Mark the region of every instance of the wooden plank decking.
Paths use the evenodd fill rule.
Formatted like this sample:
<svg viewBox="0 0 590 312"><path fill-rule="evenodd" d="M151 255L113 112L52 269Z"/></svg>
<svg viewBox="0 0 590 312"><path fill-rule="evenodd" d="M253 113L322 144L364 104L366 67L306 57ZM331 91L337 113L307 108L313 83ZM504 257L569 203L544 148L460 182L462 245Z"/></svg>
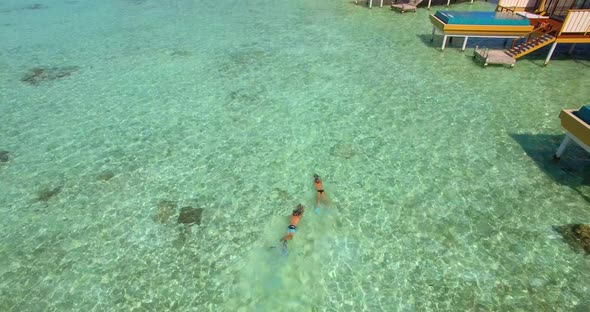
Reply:
<svg viewBox="0 0 590 312"><path fill-rule="evenodd" d="M509 65L512 69L517 61L512 57L510 56L503 50L490 49L484 48L480 48L476 46L474 53L474 58L482 62L484 67L490 64L494 64Z"/></svg>

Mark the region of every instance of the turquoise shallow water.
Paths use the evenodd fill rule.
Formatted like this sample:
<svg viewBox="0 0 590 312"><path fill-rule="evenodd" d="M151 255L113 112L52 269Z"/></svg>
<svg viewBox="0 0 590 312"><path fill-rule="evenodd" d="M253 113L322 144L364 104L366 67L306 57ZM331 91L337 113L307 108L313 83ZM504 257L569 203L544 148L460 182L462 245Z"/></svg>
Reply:
<svg viewBox="0 0 590 312"><path fill-rule="evenodd" d="M167 311L587 311L590 307L590 258L569 248L552 227L572 223L590 222L589 155L577 147L570 147L559 164L550 160L564 133L557 117L562 108L576 108L590 101L590 49L581 46L568 58L564 44L548 67L542 67L546 49L519 61L514 69L491 67L484 69L470 59L475 43L500 48L502 41L470 41L470 49L461 54L458 41L442 52L431 45L427 10L400 15L384 8L369 10L343 0L206 2L184 0L150 1L45 1L35 9L16 0L0 4L0 149L11 151L9 162L0 165L0 311ZM201 224L187 228L176 224L177 210L167 223L156 222L162 200L203 209ZM289 211L300 202L308 207L286 257L276 247L288 224ZM328 213L314 214L313 172L322 175L331 206ZM34 67L62 68L61 78L32 85L20 80ZM492 3L454 4L452 10L491 10ZM37 199L45 189L60 191L44 202ZM106 181L100 177L110 172L114 176Z"/></svg>

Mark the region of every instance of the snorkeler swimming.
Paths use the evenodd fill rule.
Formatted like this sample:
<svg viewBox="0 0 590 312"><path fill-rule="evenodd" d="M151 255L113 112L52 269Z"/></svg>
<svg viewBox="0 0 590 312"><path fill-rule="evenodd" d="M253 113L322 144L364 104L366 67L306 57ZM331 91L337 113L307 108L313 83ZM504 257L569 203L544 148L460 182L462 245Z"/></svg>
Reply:
<svg viewBox="0 0 590 312"><path fill-rule="evenodd" d="M296 231L297 226L303 214L305 209L303 205L299 204L293 212L290 218L290 224L288 227L287 233L281 240L283 243L283 247L286 248L286 245L287 241L291 240L293 237Z"/></svg>
<svg viewBox="0 0 590 312"><path fill-rule="evenodd" d="M315 174L313 175L314 179L314 186L316 187L317 191L317 196L316 213L319 208L321 202L323 201L323 203L327 206L328 206L328 202L326 194L323 187L322 181L319 175Z"/></svg>

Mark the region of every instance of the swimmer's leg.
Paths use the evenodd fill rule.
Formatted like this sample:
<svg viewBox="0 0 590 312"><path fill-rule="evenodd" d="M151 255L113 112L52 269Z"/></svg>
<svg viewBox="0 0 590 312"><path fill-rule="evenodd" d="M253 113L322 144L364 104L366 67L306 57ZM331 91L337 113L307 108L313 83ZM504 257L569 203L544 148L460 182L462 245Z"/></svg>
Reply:
<svg viewBox="0 0 590 312"><path fill-rule="evenodd" d="M283 255L283 256L287 256L288 255L287 242L288 241L284 240L282 242L281 251Z"/></svg>
<svg viewBox="0 0 590 312"><path fill-rule="evenodd" d="M317 199L316 206L314 210L315 213L318 214L320 213L320 208L321 194L323 193L317 192Z"/></svg>

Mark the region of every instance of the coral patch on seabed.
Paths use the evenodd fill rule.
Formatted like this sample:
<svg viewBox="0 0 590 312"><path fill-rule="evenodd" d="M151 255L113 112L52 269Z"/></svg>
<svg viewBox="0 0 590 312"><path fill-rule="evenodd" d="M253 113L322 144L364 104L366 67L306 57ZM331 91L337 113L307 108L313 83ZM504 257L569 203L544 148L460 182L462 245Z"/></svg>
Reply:
<svg viewBox="0 0 590 312"><path fill-rule="evenodd" d="M569 225L559 226L553 229L562 235L564 239L569 245L578 250L582 249L588 254L590 254L590 226L586 224L567 224Z"/></svg>
<svg viewBox="0 0 590 312"><path fill-rule="evenodd" d="M278 188L273 188L272 192L271 193L273 197L273 199L279 199L285 201L287 201L291 199L292 197L287 190L282 189Z"/></svg>
<svg viewBox="0 0 590 312"><path fill-rule="evenodd" d="M158 210L156 214L153 218L154 221L162 224L167 223L172 216L176 213L177 205L176 203L168 200L162 200L158 202Z"/></svg>
<svg viewBox="0 0 590 312"><path fill-rule="evenodd" d="M23 7L23 9L36 10L48 8L42 4L32 4L30 5L29 5L25 7Z"/></svg>
<svg viewBox="0 0 590 312"><path fill-rule="evenodd" d="M102 181L108 181L112 178L114 177L114 173L110 172L111 171L108 171L101 173L98 178Z"/></svg>
<svg viewBox="0 0 590 312"><path fill-rule="evenodd" d="M0 13L8 13L17 11L22 10L34 10L47 9L48 7L42 4L31 4L23 7L15 7L7 9L4 9L0 10Z"/></svg>
<svg viewBox="0 0 590 312"><path fill-rule="evenodd" d="M357 155L357 152L355 148L352 144L342 143L338 143L331 147L330 151L330 155L346 159L350 159Z"/></svg>
<svg viewBox="0 0 590 312"><path fill-rule="evenodd" d="M39 191L37 195L37 200L39 201L46 202L61 192L62 188L62 186L59 186L55 187L47 187Z"/></svg>
<svg viewBox="0 0 590 312"><path fill-rule="evenodd" d="M21 81L28 83L32 85L38 85L42 83L59 79L70 76L75 72L79 70L79 67L75 66L66 66L67 67L35 68L28 71L21 79Z"/></svg>
<svg viewBox="0 0 590 312"><path fill-rule="evenodd" d="M193 54L189 51L185 50L175 50L169 55L173 56L184 57L188 57L192 55Z"/></svg>
<svg viewBox="0 0 590 312"><path fill-rule="evenodd" d="M10 152L4 150L0 150L0 163L4 163L9 161L10 159L10 155L9 157Z"/></svg>
<svg viewBox="0 0 590 312"><path fill-rule="evenodd" d="M179 227L178 236L172 243L174 247L178 248L182 248L188 241L189 240L192 233L191 231L191 227L192 226L184 224L180 229Z"/></svg>
<svg viewBox="0 0 590 312"><path fill-rule="evenodd" d="M173 242L173 246L177 248L183 248L190 238L191 234L191 227L196 224L198 225L201 223L203 208L195 208L189 206L181 208L181 209L177 219L177 224L181 225L178 229L178 237ZM169 200L160 200L158 203L158 212L153 216L153 220L158 223L164 224L168 223L172 216L176 214L177 210L177 203Z"/></svg>
<svg viewBox="0 0 590 312"><path fill-rule="evenodd" d="M177 222L177 223L181 224L179 223L190 225L197 224L198 226L201 222L203 208L183 207L180 212Z"/></svg>

